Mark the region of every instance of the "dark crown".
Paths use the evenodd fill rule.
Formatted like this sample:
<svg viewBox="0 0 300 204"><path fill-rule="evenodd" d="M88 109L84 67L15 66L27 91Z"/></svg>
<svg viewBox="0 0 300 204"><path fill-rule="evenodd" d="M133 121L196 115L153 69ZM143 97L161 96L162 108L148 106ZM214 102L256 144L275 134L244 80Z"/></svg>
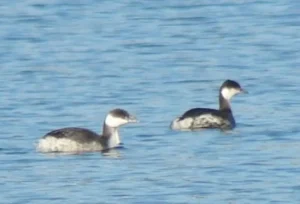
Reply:
<svg viewBox="0 0 300 204"><path fill-rule="evenodd" d="M118 109L114 109L109 112L112 116L122 118L128 118L130 116L128 112L122 109L116 108Z"/></svg>

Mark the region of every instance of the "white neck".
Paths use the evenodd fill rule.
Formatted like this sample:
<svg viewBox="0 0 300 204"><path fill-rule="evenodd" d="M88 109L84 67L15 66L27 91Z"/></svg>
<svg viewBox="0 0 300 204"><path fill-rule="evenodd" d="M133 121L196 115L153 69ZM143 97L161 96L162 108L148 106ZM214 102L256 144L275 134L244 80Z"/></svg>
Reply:
<svg viewBox="0 0 300 204"><path fill-rule="evenodd" d="M120 139L118 129L114 129L114 130L111 134L111 135L108 140L108 148L113 148L119 146L121 142Z"/></svg>

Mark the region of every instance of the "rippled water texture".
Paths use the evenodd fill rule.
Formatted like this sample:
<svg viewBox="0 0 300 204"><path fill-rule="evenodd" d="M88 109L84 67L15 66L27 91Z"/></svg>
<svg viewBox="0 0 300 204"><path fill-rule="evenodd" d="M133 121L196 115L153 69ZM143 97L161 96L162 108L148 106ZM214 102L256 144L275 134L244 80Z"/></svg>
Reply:
<svg viewBox="0 0 300 204"><path fill-rule="evenodd" d="M0 60L1 80L0 93L1 97L0 150L0 202L16 204L23 203L180 203L300 203L300 156L299 98L300 76L300 2L295 0L237 1L81 1L43 1L35 0L19 1L13 0L0 2ZM85 127L100 132L105 114L114 107L123 108L138 116L140 123L122 127L121 134L124 147L104 154L93 153L75 155L43 154L34 151L37 140L47 132L57 128L71 126ZM230 132L209 131L195 132L176 132L169 130L170 121L192 107L218 107L217 92L222 82L228 78L237 80L250 94L236 96L231 103L238 127Z"/></svg>

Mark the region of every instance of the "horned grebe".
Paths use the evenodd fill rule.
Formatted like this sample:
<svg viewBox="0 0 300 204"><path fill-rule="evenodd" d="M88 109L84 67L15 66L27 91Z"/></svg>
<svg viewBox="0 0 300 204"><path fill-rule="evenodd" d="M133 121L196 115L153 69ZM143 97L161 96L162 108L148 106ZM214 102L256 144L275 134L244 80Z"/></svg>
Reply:
<svg viewBox="0 0 300 204"><path fill-rule="evenodd" d="M230 105L230 99L235 95L241 93L248 93L240 87L240 84L232 80L226 80L220 88L219 93L219 110L215 109L205 108L196 108L189 110L179 117L172 121L171 125L171 129L176 130L189 130L209 128L218 128L224 130L233 129L235 126L235 120L232 113Z"/></svg>
<svg viewBox="0 0 300 204"><path fill-rule="evenodd" d="M105 150L116 147L120 144L120 139L118 130L120 126L128 123L132 123L137 122L136 117L130 114L126 111L122 109L114 109L109 112L106 117L103 125L103 129L102 136L90 130L83 128L71 127L54 130L48 133L40 139L36 149L41 152L71 152L94 151L100 151Z"/></svg>

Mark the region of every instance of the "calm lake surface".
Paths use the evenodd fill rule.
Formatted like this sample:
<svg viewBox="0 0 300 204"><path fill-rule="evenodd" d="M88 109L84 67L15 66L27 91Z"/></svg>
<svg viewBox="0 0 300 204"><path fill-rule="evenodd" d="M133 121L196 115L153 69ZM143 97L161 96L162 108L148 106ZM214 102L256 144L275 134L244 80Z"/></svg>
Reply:
<svg viewBox="0 0 300 204"><path fill-rule="evenodd" d="M6 204L83 203L103 204L124 203L196 203L226 203L230 204L253 203L300 203L300 51L300 2L295 0L229 1L125 1L71 1L61 0L41 1L35 0L19 1L14 0L0 2L0 93L1 97L0 150L0 203ZM111 108L123 108L138 116L140 123L126 126L121 129L123 148L113 150L105 154L91 153L77 155L43 154L36 152L35 145L41 136L53 129L72 126L85 127L100 133L104 116ZM250 94L236 96L231 103L237 124L236 129L226 133L218 131L184 132L170 131L169 124L172 119L193 107L218 108L218 88L226 78L238 81Z"/></svg>

